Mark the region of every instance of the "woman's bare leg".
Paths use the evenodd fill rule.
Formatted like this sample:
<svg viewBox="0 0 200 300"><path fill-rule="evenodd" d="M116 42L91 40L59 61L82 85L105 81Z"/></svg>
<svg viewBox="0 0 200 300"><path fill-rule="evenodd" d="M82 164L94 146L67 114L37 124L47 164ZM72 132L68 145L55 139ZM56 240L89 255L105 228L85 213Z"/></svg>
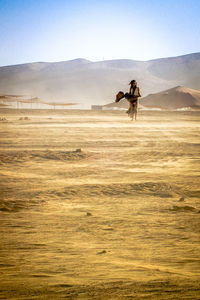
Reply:
<svg viewBox="0 0 200 300"><path fill-rule="evenodd" d="M135 122L137 120L137 116L138 108L138 103L136 103L134 110L135 118Z"/></svg>
<svg viewBox="0 0 200 300"><path fill-rule="evenodd" d="M129 107L130 113L129 111L129 116L131 119L132 120L133 120L134 114L134 108L131 102L130 105L130 109Z"/></svg>

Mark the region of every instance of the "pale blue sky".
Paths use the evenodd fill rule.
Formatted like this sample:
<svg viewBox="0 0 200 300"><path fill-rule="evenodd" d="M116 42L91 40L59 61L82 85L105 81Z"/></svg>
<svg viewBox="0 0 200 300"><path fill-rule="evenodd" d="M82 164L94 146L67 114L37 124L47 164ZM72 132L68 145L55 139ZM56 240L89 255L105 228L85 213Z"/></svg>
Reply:
<svg viewBox="0 0 200 300"><path fill-rule="evenodd" d="M99 1L91 0L0 0L0 66L40 61L60 61L78 58L83 58L95 61L113 59L124 59L147 60L162 57L174 56L196 52L200 52L200 0L111 0L103 0Z"/></svg>

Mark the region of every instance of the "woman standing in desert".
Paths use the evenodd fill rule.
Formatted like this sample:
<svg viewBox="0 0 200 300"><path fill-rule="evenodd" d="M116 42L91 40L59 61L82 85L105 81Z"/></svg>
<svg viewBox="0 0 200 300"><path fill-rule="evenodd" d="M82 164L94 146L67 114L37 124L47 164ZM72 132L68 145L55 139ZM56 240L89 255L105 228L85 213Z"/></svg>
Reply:
<svg viewBox="0 0 200 300"><path fill-rule="evenodd" d="M137 84L136 80L132 80L129 84L131 85L129 93L125 93L125 94L121 91L116 95L116 99L115 102L119 102L120 100L124 98L128 100L130 105L128 110L127 111L128 114L133 121L134 115L135 117L135 121L137 117L138 105L138 98L141 97L140 90L138 86L137 88Z"/></svg>
<svg viewBox="0 0 200 300"><path fill-rule="evenodd" d="M130 88L128 99L126 98L126 94L125 93L125 98L128 100L130 104L130 106L127 112L131 119L133 120L133 119L135 115L135 120L137 119L138 103L138 98L141 97L140 90L138 86L137 88L137 84L136 80L132 80L129 84L131 85Z"/></svg>

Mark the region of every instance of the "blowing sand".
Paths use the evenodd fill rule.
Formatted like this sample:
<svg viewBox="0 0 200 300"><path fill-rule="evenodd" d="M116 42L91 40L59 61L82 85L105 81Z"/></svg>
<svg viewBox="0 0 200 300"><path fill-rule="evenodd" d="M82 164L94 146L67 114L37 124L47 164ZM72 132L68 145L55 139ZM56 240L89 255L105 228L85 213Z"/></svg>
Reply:
<svg viewBox="0 0 200 300"><path fill-rule="evenodd" d="M200 277L200 234L199 169L199 128L200 112L141 112L137 122L130 122L124 112L113 112L42 110L21 110L1 109L0 117L7 119L0 122L1 197L0 204L1 225L0 232L0 299L164 299L200 299L199 281Z"/></svg>

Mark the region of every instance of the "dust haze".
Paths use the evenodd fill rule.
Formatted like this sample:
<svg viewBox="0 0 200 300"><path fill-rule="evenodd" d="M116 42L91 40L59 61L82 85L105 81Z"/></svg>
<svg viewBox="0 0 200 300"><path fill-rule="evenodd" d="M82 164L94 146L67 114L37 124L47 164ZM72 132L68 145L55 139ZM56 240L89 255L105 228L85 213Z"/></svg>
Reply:
<svg viewBox="0 0 200 300"><path fill-rule="evenodd" d="M200 112L166 112L146 111L140 112L138 122L130 122L124 112L116 111L46 110L27 110L1 109L1 121L0 125L1 193L0 209L1 219L1 241L0 258L1 272L0 295L1 299L181 299L200 299L199 282L199 255L200 251L199 236L200 227L199 178L199 120Z"/></svg>

